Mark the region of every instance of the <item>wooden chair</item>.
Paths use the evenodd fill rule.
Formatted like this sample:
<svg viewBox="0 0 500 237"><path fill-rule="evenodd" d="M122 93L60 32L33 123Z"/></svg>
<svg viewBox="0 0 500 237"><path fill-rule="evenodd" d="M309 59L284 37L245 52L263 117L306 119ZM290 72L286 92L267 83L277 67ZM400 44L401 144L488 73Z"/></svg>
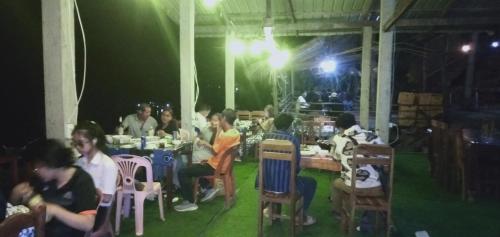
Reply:
<svg viewBox="0 0 500 237"><path fill-rule="evenodd" d="M252 111L250 114L252 120L256 120L261 119L265 117L265 112L263 111Z"/></svg>
<svg viewBox="0 0 500 237"><path fill-rule="evenodd" d="M251 119L251 115L250 111L246 110L239 110L241 111L237 111L237 118L240 120L249 120Z"/></svg>
<svg viewBox="0 0 500 237"><path fill-rule="evenodd" d="M296 191L296 160L295 147L293 143L287 140L272 140L268 139L263 141L260 145L259 154L259 203L258 214L259 218L258 227L258 236L263 236L263 210L268 203L272 208L272 204L286 204L290 205L290 226L291 236L296 236L296 215L298 215L299 226L299 230L302 230L304 213L303 206L304 201L302 196ZM289 192L285 193L278 193L271 190L265 190L266 179L264 173L266 170L266 164L265 160L287 161L290 162L290 181ZM278 217L271 210L270 215L271 225L275 217Z"/></svg>
<svg viewBox="0 0 500 237"><path fill-rule="evenodd" d="M213 188L215 185L215 179L221 179L223 183L224 188L225 206L226 209L230 208L235 202L235 181L233 173L233 163L235 159L239 152L239 143L235 144L225 151L214 173L214 175L208 176L199 177L195 179L194 188L194 194L195 202L197 202L197 195L199 188L199 179L204 178L210 180Z"/></svg>
<svg viewBox="0 0 500 237"><path fill-rule="evenodd" d="M357 210L372 211L377 212L376 219L378 225L378 212L386 213L386 236L390 236L391 216L392 190L393 184L394 151L389 145L383 145L361 144L354 148L352 163L352 167L357 167L360 165L369 165L382 167L388 176L387 184L385 184L385 195L380 197L375 197L361 196L357 194L356 185L356 178L351 179L350 193L343 202L342 221L344 230L348 230L349 235L353 236L355 232L354 230L356 225L355 216ZM351 177L356 177L356 168L352 169Z"/></svg>
<svg viewBox="0 0 500 237"><path fill-rule="evenodd" d="M45 215L46 207L43 205L31 210L31 212L27 213L20 213L10 216L3 221L0 225L0 232L2 237L18 237L20 232L25 228L34 227L35 229L35 237L45 237Z"/></svg>

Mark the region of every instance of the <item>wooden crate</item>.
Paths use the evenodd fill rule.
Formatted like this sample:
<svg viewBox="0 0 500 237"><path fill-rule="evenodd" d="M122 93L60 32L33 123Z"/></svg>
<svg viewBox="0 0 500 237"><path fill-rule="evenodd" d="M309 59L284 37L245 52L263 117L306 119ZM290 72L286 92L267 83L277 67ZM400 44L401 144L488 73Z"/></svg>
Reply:
<svg viewBox="0 0 500 237"><path fill-rule="evenodd" d="M415 104L417 95L415 94L417 93L407 92L400 92L398 96L398 104L405 105L411 105Z"/></svg>
<svg viewBox="0 0 500 237"><path fill-rule="evenodd" d="M427 105L431 104L432 97L432 93L419 93L417 97L417 104L422 105Z"/></svg>
<svg viewBox="0 0 500 237"><path fill-rule="evenodd" d="M399 126L411 126L415 124L416 116L417 118L417 106L413 105L399 105L399 118L398 122Z"/></svg>
<svg viewBox="0 0 500 237"><path fill-rule="evenodd" d="M442 94L433 94L431 95L430 104L435 105L442 105L443 103L443 98Z"/></svg>

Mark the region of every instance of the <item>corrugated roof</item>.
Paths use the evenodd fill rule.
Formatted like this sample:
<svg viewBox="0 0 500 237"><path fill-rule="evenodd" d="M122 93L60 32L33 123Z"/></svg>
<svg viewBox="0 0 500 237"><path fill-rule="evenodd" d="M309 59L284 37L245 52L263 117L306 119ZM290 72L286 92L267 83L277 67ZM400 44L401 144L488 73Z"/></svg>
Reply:
<svg viewBox="0 0 500 237"><path fill-rule="evenodd" d="M272 0L272 16L275 23L275 32L284 35L303 35L326 34L333 32L351 32L363 25L378 25L377 19L380 0ZM198 37L223 36L227 25L225 19L229 20L238 34L243 35L251 35L260 34L266 9L266 0L221 0L218 9L209 10L203 4L202 0L196 0L196 23L197 29L196 33ZM492 13L495 18L500 12L500 1L488 0L414 0L416 1L401 19L409 20L416 19L440 19L443 25L446 17L452 19L457 17L482 16L486 13ZM162 2L167 16L178 23L179 15L179 0L157 0ZM397 0L397 8L408 0ZM419 26L418 22L409 22L409 26L414 27Z"/></svg>

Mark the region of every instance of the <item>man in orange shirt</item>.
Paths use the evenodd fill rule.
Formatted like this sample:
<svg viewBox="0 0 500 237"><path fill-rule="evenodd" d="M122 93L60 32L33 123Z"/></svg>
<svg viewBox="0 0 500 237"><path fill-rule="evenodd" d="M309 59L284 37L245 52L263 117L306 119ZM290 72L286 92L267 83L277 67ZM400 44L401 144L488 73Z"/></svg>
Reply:
<svg viewBox="0 0 500 237"><path fill-rule="evenodd" d="M240 135L238 131L232 127L236 117L236 112L232 109L225 109L222 113L221 121L220 124L224 132L220 136L216 137L213 145L210 145L207 141L198 140L198 145L207 147L214 155L206 161L199 164L195 164L189 167L180 169L178 175L181 188L181 192L184 202L174 207L175 210L181 212L193 211L198 209L198 206L194 203L192 178L213 175L224 153L233 146L239 144L240 140ZM202 200L203 201L208 201L214 198L218 190L214 189L210 189Z"/></svg>

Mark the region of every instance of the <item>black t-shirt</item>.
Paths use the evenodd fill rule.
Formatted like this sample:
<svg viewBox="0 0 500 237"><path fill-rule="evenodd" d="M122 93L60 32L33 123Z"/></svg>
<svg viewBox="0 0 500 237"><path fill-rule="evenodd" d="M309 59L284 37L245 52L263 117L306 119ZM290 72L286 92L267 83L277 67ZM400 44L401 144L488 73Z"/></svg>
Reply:
<svg viewBox="0 0 500 237"><path fill-rule="evenodd" d="M58 189L55 181L44 183L35 184L35 190L42 195L45 202L56 204L71 212L79 214L82 213L94 215L98 204L96 196L96 190L92 179L90 175L80 168L75 166L76 170L72 177L65 185ZM76 237L84 236L85 232L73 228L68 226L56 218L54 218L45 225L46 232L46 236L55 237L61 236Z"/></svg>
<svg viewBox="0 0 500 237"><path fill-rule="evenodd" d="M176 120L172 119L166 127L162 128L163 125L161 123L156 129L156 131L162 130L166 133L173 135L173 132L178 131L177 122Z"/></svg>

